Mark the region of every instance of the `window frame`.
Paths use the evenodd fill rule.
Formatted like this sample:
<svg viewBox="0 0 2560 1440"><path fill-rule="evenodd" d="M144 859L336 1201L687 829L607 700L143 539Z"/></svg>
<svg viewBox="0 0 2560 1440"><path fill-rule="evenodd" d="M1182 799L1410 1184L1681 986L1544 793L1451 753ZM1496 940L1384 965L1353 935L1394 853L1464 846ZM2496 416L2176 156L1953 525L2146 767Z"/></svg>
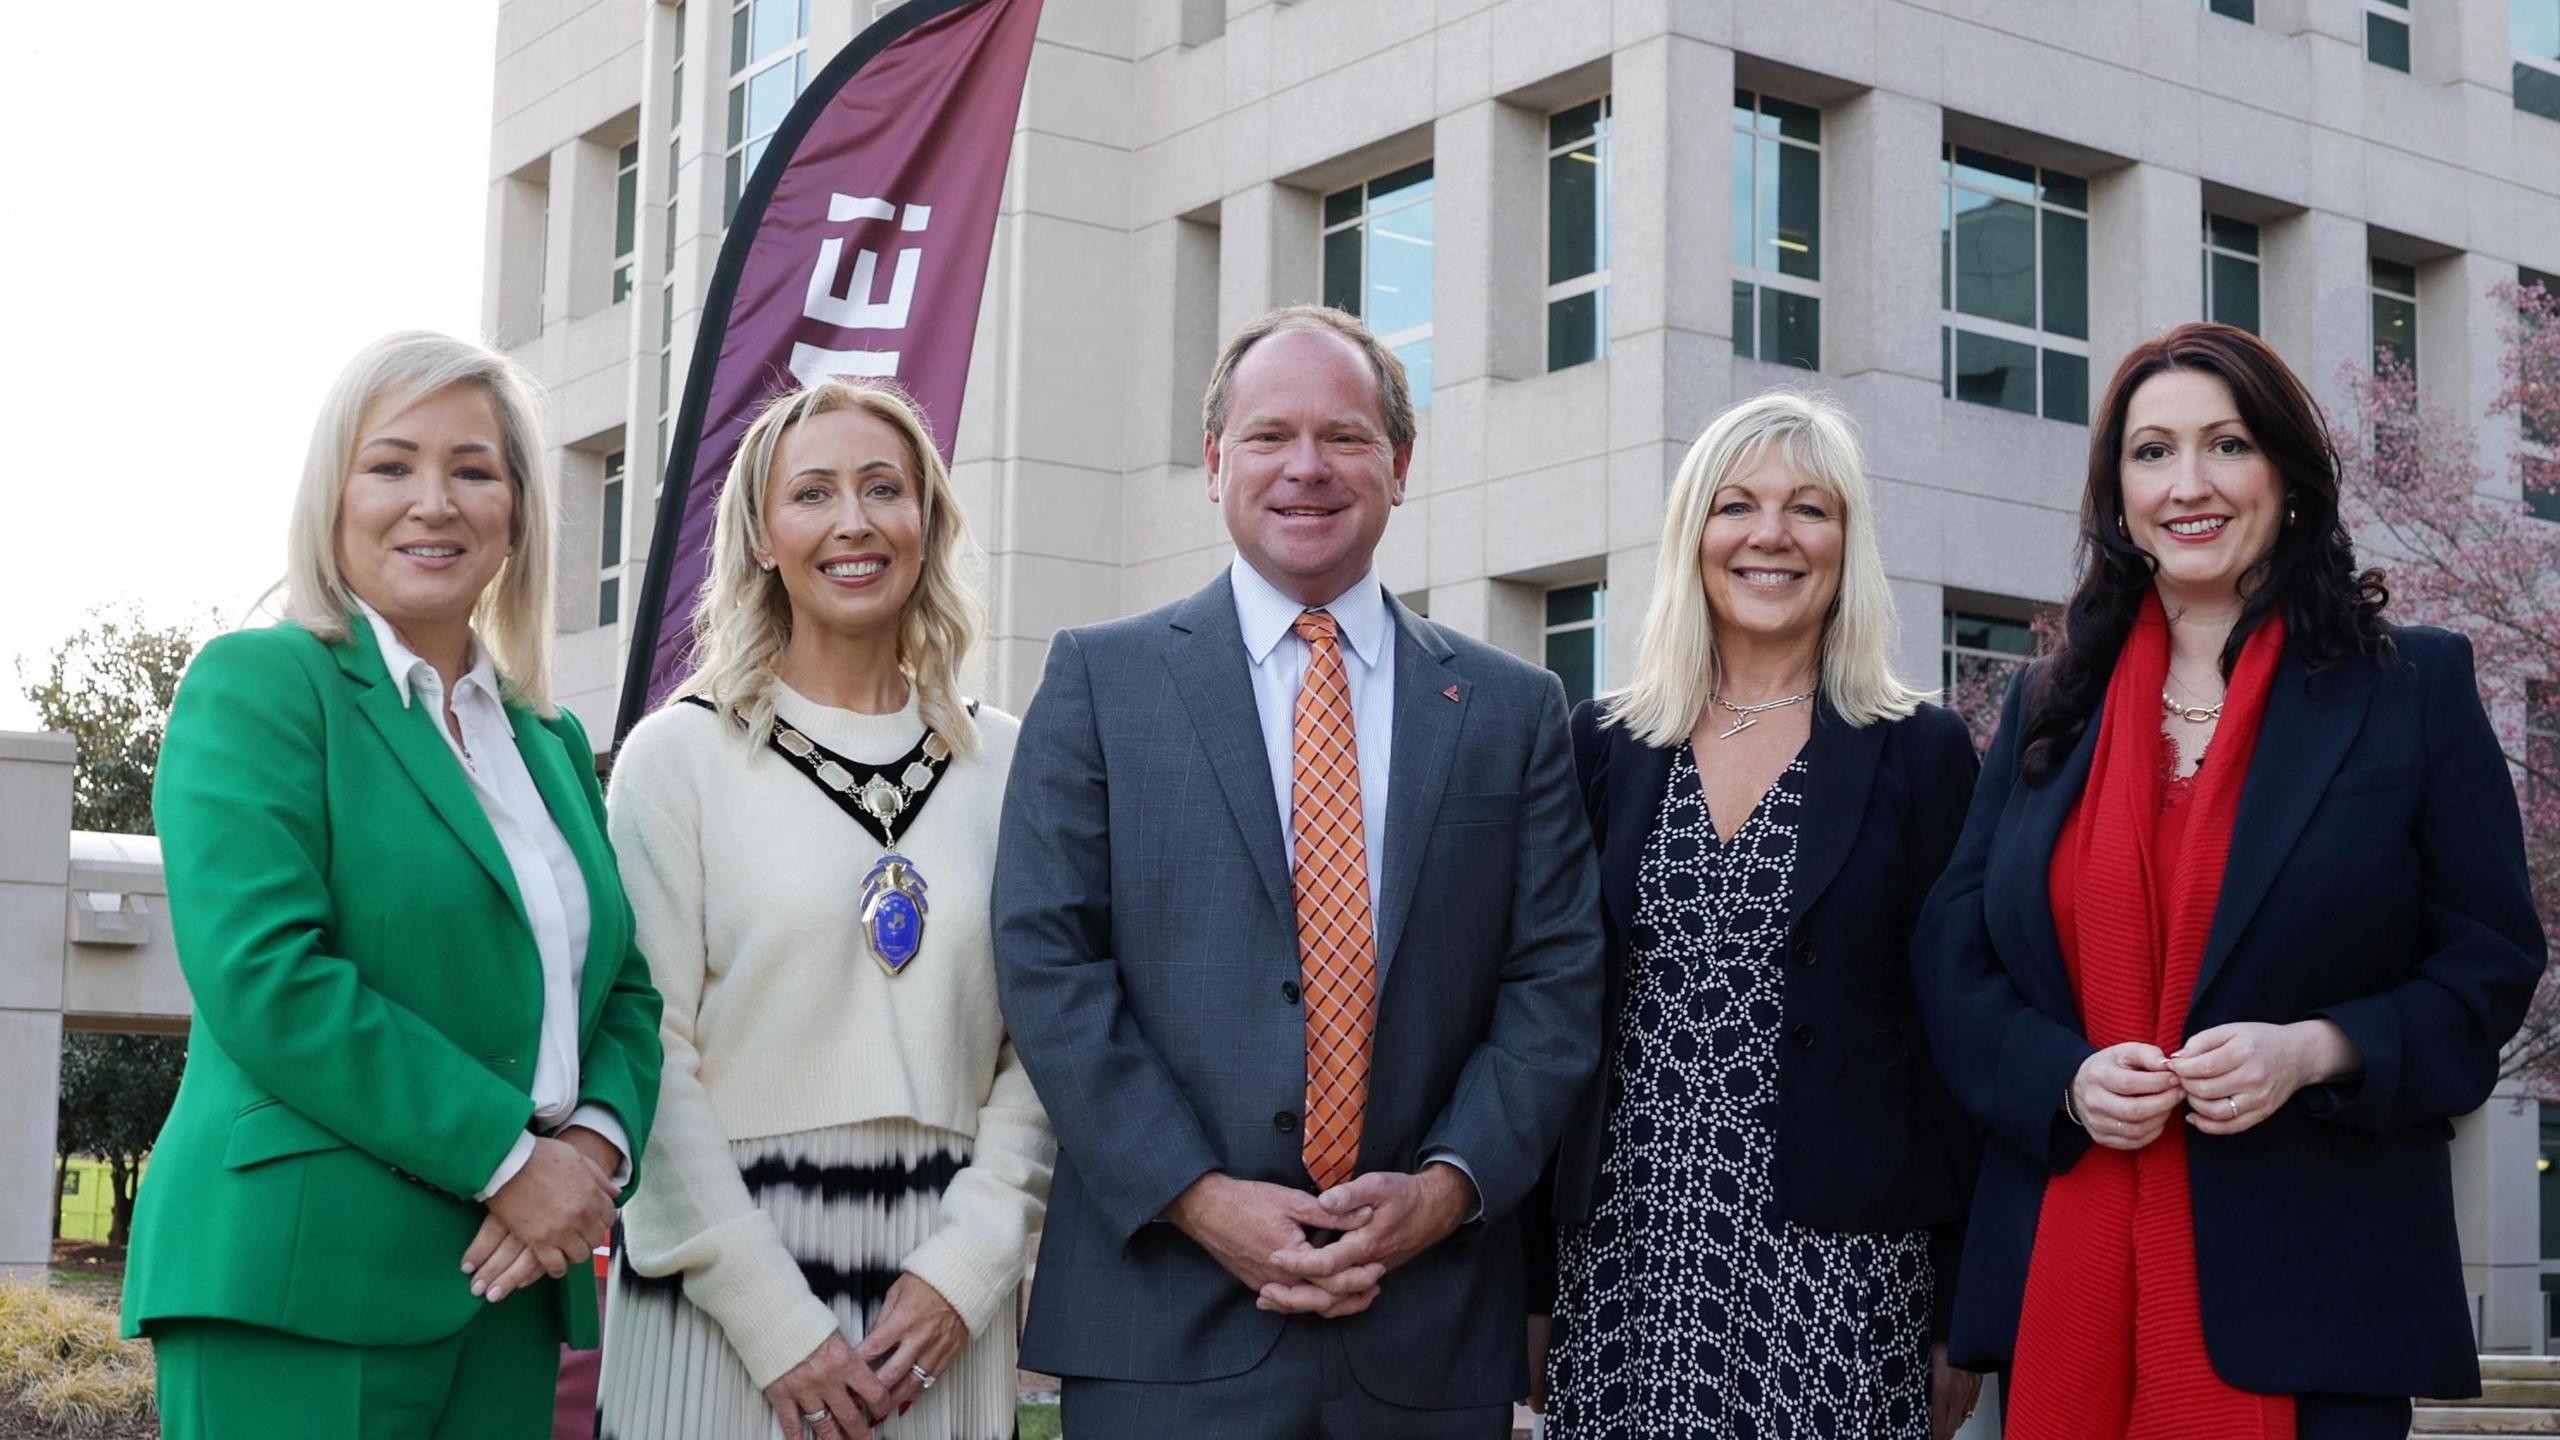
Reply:
<svg viewBox="0 0 2560 1440"><path fill-rule="evenodd" d="M2092 226L2091 211L2047 198L2048 176L2060 176L2088 190L2087 178L2070 171L1943 139L1941 163L1942 291L1941 330L1942 397L1963 400L1953 392L1958 337L1965 333L2025 346L2034 353L2035 406L2032 411L2017 411L2001 405L1964 400L2009 413L2086 426L2090 402L2086 380L2092 358L2087 336L2075 337L2047 328L2046 213L2079 219L2083 235L2080 284L2085 330L2089 295L2088 242ZM1956 197L1960 192L2027 207L2033 216L2033 288L2038 323L2032 326L1965 313L1959 288ZM2031 196L1997 192L1964 182L1956 174L1966 152L2032 169ZM2047 391L2045 354L2049 351L2079 360L2084 378L2076 418L2052 415Z"/></svg>
<svg viewBox="0 0 2560 1440"><path fill-rule="evenodd" d="M2264 246L2263 226L2258 222L2244 220L2206 208L2202 213L2203 315L2208 321L2232 324L2221 316L2214 278L2214 259L2221 258L2248 264L2252 278L2251 308L2258 318L2258 324L2238 327L2255 334L2262 333L2264 318L2263 254ZM2247 226L2257 249L2244 251L2222 244L2214 233L2217 218L2227 224Z"/></svg>
<svg viewBox="0 0 2560 1440"><path fill-rule="evenodd" d="M750 113L752 83L785 64L793 68L792 102L805 92L809 77L810 0L732 0L729 10L731 50L724 125L722 227L727 227L762 155L762 147L778 129L790 108L789 104L772 128L756 133ZM762 56L753 54L753 23L759 8L791 4L795 12L796 33L793 39Z"/></svg>
<svg viewBox="0 0 2560 1440"><path fill-rule="evenodd" d="M1611 224L1613 127L1613 95L1605 92L1593 99L1557 108L1546 116L1545 193L1548 223L1544 231L1548 281L1544 291L1542 317L1548 373L1605 358L1609 352L1609 300L1614 238ZM1556 186L1553 177L1556 160L1586 149L1592 150L1598 173L1593 221L1596 268L1565 280L1553 279ZM1585 295L1595 295L1594 341L1589 355L1559 364L1556 356L1555 317L1558 304ZM1560 117L1595 103L1599 107L1596 122L1589 134L1563 144L1555 140L1555 126Z"/></svg>
<svg viewBox="0 0 2560 1440"><path fill-rule="evenodd" d="M636 138L617 147L615 186L615 252L612 263L609 304L621 304L636 290L636 261L640 235L639 192L639 159L640 143Z"/></svg>
<svg viewBox="0 0 2560 1440"><path fill-rule="evenodd" d="M1568 706L1606 692L1608 675L1607 641L1608 623L1608 586L1605 579L1552 584L1544 588L1540 597L1541 645L1539 663L1565 683ZM1553 645L1559 636L1586 632L1593 633L1590 693L1577 697L1573 680L1552 664ZM1591 614L1584 619L1561 622L1551 620L1556 595L1577 590L1591 591Z"/></svg>
<svg viewBox="0 0 2560 1440"><path fill-rule="evenodd" d="M2422 358L2419 347L2419 331L2421 319L2417 265L2368 254L2368 341L2366 364L2369 371L2376 365L2381 351L2388 347L2398 354L2398 347L2384 345L2375 312L2380 302L2387 300L2405 304L2409 309L2407 350L2404 357L2414 382L2423 377ZM2377 266L2394 265L2410 271L2410 284L2405 292L2385 289Z"/></svg>
<svg viewBox="0 0 2560 1440"><path fill-rule="evenodd" d="M627 464L627 447L619 446L603 454L598 510L596 625L601 628L620 623L623 585L629 568L628 528L630 499Z"/></svg>
<svg viewBox="0 0 2560 1440"><path fill-rule="evenodd" d="M1737 249L1747 233L1753 264L1733 264L1732 286L1750 286L1749 309L1751 329L1749 348L1745 349L1739 325L1733 338L1735 356L1755 362L1801 368L1820 373L1823 358L1824 288L1820 276L1823 260L1823 184L1825 147L1820 135L1822 107L1737 85L1731 112L1731 139L1749 139L1754 168L1749 189L1755 201L1752 213L1732 216L1731 233ZM1812 155L1816 169L1814 241L1809 251L1816 278L1793 276L1760 264L1762 230L1756 205L1763 188L1757 169L1762 141L1773 142L1781 151L1789 146ZM1762 290L1793 295L1810 302L1814 309L1812 366L1797 367L1792 360L1769 357L1764 341L1767 327L1762 321ZM1757 122L1769 113L1761 102L1772 99L1814 115L1815 140L1787 135ZM1738 306L1744 298L1738 293L1732 297ZM1746 110L1753 121L1743 121Z"/></svg>
<svg viewBox="0 0 2560 1440"><path fill-rule="evenodd" d="M1325 242L1338 233L1358 230L1360 271L1355 294L1362 307L1350 313L1367 321L1367 296L1375 268L1372 249L1378 238L1375 221L1429 205L1434 247L1428 269L1431 292L1424 310L1435 318L1391 333L1377 333L1378 343L1405 363L1409 380L1416 365L1404 352L1417 345L1429 346L1435 338L1437 287L1437 179L1435 158L1427 156L1323 193L1318 211L1318 294L1330 294ZM1359 208L1344 220L1328 222L1322 218L1336 198L1356 193ZM1380 180L1405 180L1384 207L1373 205L1373 192ZM1431 386L1427 374L1423 383L1411 384L1412 400L1417 409L1429 408ZM1407 186L1419 187L1417 193L1402 194Z"/></svg>

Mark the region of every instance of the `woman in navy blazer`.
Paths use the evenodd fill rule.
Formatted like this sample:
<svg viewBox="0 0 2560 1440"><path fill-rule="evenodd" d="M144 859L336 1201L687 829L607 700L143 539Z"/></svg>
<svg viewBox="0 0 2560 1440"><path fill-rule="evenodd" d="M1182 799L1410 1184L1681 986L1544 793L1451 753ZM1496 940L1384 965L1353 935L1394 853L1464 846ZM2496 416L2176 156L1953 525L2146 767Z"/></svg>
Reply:
<svg viewBox="0 0 2560 1440"><path fill-rule="evenodd" d="M2082 521L2083 568L2060 651L2013 681L1961 841L1927 908L1913 951L1914 977L1942 1074L1988 1134L1956 1300L1954 1356L1974 1368L2015 1367L2011 1434L2031 1408L2047 1415L2036 1433L2297 1435L2303 1440L2406 1434L2410 1397L2478 1394L2475 1348L2459 1267L2447 1145L2454 1119L2484 1103L2544 962L2509 771L2475 690L2469 643L2455 633L2385 624L2379 575L2359 572L2338 508L2338 468L2312 399L2262 341L2227 326L2184 325L2136 348L2120 368L2095 426ZM2057 891L2108 904L2090 873L2056 862L2117 733L2158 746L2161 794L2211 771L2201 738L2221 723L2215 746L2240 750L2218 888L2188 922L2192 983L2158 980L2166 1039L2099 1046L2082 1023L2090 978L2066 959L2092 932L2057 922ZM2129 1233L2136 1322L2076 1289L2066 1309L2039 1311L2029 1275L2071 1262L2036 1248L2074 1174L2180 1148L2185 1204L2131 1209L2108 1223ZM2109 691L2164 630L2170 637L2163 697ZM2183 1274L2157 1269L2156 1222L2190 1223L2192 1255ZM2148 1308L2153 1290L2192 1286L2183 1339ZM2193 1429L2206 1390L2248 1411L2234 1428ZM2253 750L2221 715L2256 710ZM2153 962L2177 976L2176 921ZM2096 1373L2074 1368L2094 1349L2118 1349Z"/></svg>
<svg viewBox="0 0 2560 1440"><path fill-rule="evenodd" d="M1978 1380L1944 1367L1947 1305L1978 1138L1933 1075L1905 970L1918 910L1959 834L1977 762L1965 724L1893 680L1885 658L1893 617L1859 452L1844 414L1827 401L1781 390L1733 406L1701 435L1675 480L1634 684L1572 714L1576 770L1599 852L1608 954L1603 1063L1566 1131L1551 1197L1560 1232L1531 1215L1532 1241L1561 1238L1561 1257L1532 1256L1532 1311L1554 1314L1548 1434L1563 1440L1748 1433L1909 1440L1948 1435L1971 1408Z"/></svg>

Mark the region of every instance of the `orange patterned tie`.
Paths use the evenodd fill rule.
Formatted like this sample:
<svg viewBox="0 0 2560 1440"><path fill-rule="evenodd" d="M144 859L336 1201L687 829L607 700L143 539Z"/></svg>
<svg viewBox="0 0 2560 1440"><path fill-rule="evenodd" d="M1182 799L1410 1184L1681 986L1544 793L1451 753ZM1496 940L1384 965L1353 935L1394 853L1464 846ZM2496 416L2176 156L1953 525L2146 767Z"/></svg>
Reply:
<svg viewBox="0 0 2560 1440"><path fill-rule="evenodd" d="M1375 1001L1375 946L1355 728L1336 620L1328 611L1308 610L1292 626L1310 648L1310 660L1294 710L1292 798L1295 832L1295 889L1308 1055L1308 1080L1301 1148L1305 1164L1318 1186L1329 1188L1353 1177L1367 1095Z"/></svg>

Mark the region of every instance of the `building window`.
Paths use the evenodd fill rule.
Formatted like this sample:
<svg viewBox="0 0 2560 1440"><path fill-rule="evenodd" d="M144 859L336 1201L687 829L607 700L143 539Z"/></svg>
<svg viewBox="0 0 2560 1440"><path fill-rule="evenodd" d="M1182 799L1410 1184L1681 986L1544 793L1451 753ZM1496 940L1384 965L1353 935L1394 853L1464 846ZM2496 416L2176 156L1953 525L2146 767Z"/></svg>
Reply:
<svg viewBox="0 0 2560 1440"><path fill-rule="evenodd" d="M1546 593L1543 641L1543 664L1563 680L1568 706L1593 698L1605 688L1606 650L1606 586L1598 582L1550 588Z"/></svg>
<svg viewBox="0 0 2560 1440"><path fill-rule="evenodd" d="M2560 681L2530 680L2525 683L2525 763L2528 801L2537 800L2560 783Z"/></svg>
<svg viewBox="0 0 2560 1440"><path fill-rule="evenodd" d="M1598 359L1607 352L1610 257L1609 209L1610 139L1610 100L1606 97L1553 114L1548 121L1548 284L1546 294L1547 368L1552 371Z"/></svg>
<svg viewBox="0 0 2560 1440"><path fill-rule="evenodd" d="M597 624L604 627L618 623L624 564L625 451L617 449L604 456L600 511L599 572Z"/></svg>
<svg viewBox="0 0 2560 1440"><path fill-rule="evenodd" d="M2086 423L2088 380L2087 266L2088 188L2081 177L1950 144L1942 154L1942 392L1958 399L2074 423Z"/></svg>
<svg viewBox="0 0 2560 1440"><path fill-rule="evenodd" d="M2259 226L2206 211L2203 218L2203 266L2205 318L2257 333L2260 325Z"/></svg>
<svg viewBox="0 0 2560 1440"><path fill-rule="evenodd" d="M2405 73L2411 70L2410 18L2407 0L2363 0L2366 57L2370 63Z"/></svg>
<svg viewBox="0 0 2560 1440"><path fill-rule="evenodd" d="M1988 749L2013 674L2037 653L2035 622L2020 617L2032 608L2021 603L2017 615L1987 613L1950 606L1942 611L1941 692L1945 705L1965 721L1979 749Z"/></svg>
<svg viewBox="0 0 2560 1440"><path fill-rule="evenodd" d="M634 284L638 223L638 141L619 147L617 162L615 231L611 302L619 304L631 294Z"/></svg>
<svg viewBox="0 0 2560 1440"><path fill-rule="evenodd" d="M1735 92L1732 183L1733 337L1737 356L1812 369L1820 368L1820 110L1739 88Z"/></svg>
<svg viewBox="0 0 2560 1440"><path fill-rule="evenodd" d="M1365 319L1380 341L1403 361L1416 407L1428 406L1432 385L1433 255L1435 206L1432 161L1426 160L1324 197L1322 241L1322 295L1324 303Z"/></svg>
<svg viewBox="0 0 2560 1440"><path fill-rule="evenodd" d="M2560 0L2511 0L2511 43L2513 54L2513 100L2516 108L2550 119L2560 120Z"/></svg>
<svg viewBox="0 0 2560 1440"><path fill-rule="evenodd" d="M2255 0L2199 0L2199 7L2214 14L2248 23L2255 23Z"/></svg>
<svg viewBox="0 0 2560 1440"><path fill-rule="evenodd" d="M731 16L730 84L728 89L723 212L724 227L734 215L738 200L771 138L807 82L807 45L810 0L734 0Z"/></svg>
<svg viewBox="0 0 2560 1440"><path fill-rule="evenodd" d="M2522 415L2522 439L2538 453L2529 452L2520 457L2524 498L2529 512L2540 519L2560 521L2560 422L2560 398L2525 404ZM2539 289L2546 298L2545 305L2560 306L2560 277L2520 266L2519 286ZM2520 320L2529 332L2528 346L2540 345L2539 337L2530 334L2554 322L2548 309L2528 304Z"/></svg>
<svg viewBox="0 0 2560 1440"><path fill-rule="evenodd" d="M2419 362L2417 332L2418 299L2416 270L2411 265L2376 257L2369 260L2371 289L2371 343L2376 356L2386 351L2395 356L2415 380Z"/></svg>

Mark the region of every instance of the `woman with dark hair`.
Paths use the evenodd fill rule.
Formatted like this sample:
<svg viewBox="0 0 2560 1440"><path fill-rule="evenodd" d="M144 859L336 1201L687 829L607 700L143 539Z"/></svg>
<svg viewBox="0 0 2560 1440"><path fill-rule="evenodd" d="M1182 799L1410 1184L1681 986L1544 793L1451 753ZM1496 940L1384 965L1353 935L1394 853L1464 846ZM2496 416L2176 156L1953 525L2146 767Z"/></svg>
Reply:
<svg viewBox="0 0 2560 1440"><path fill-rule="evenodd" d="M2059 650L2012 683L1965 829L1912 947L1915 981L1942 1073L1989 1135L1955 1299L1954 1363L2009 1372L2009 1437L2211 1436L2279 1440L2406 1435L2410 1396L2479 1393L2449 1187L2451 1121L2486 1100L2547 954L2528 890L2514 790L2459 634L2386 624L2380 575L2361 571L2339 514L2337 465L2314 401L2262 341L2228 326L2189 323L2135 348L2116 372L2095 426L2082 513L2082 565Z"/></svg>

